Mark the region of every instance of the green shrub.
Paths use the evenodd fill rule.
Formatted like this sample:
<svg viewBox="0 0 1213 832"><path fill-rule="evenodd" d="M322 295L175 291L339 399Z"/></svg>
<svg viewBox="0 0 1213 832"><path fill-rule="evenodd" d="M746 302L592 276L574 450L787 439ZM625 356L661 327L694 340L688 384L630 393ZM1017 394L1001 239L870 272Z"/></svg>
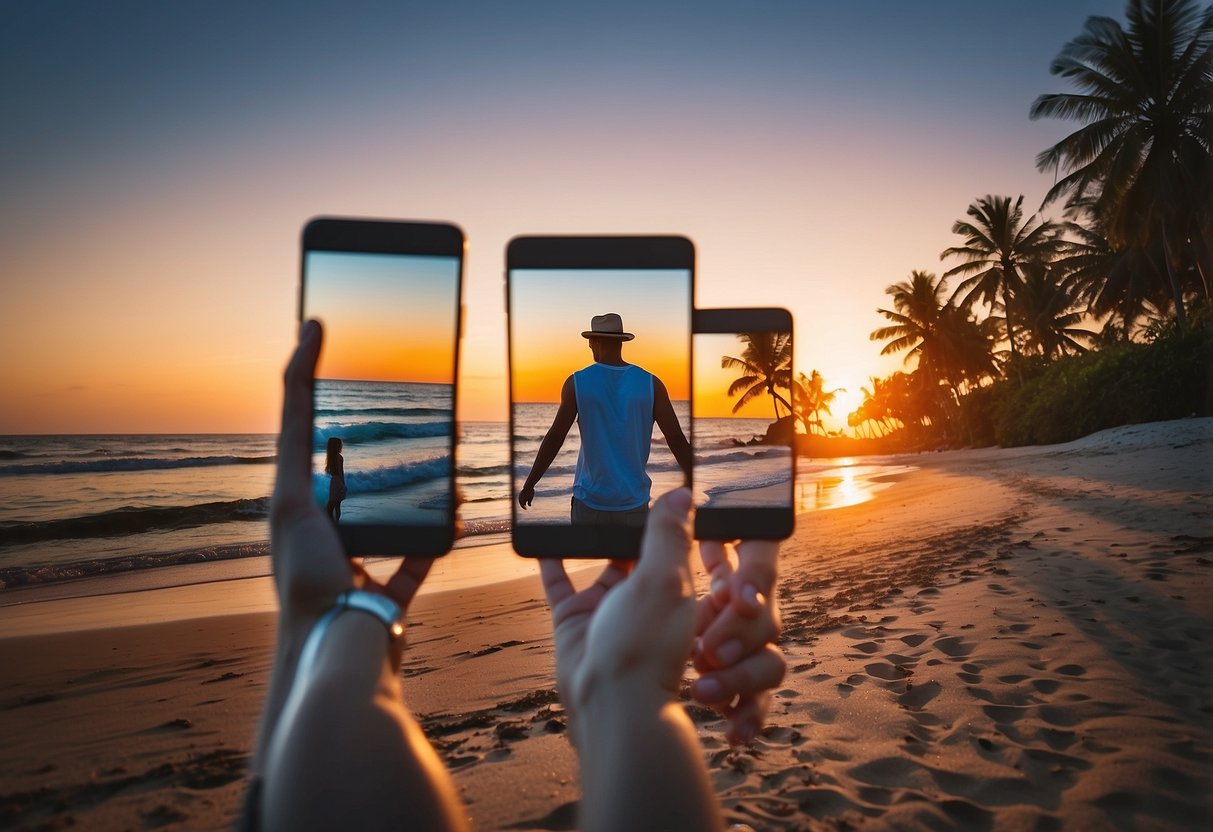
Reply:
<svg viewBox="0 0 1213 832"><path fill-rule="evenodd" d="M994 400L993 433L999 444L1006 446L1065 442L1113 426L1213 414L1213 327L1203 320L1198 328L1180 332L1173 329L1159 333L1152 343L1119 343L1102 350L1057 360L1017 389L1010 380L993 386L985 396Z"/></svg>

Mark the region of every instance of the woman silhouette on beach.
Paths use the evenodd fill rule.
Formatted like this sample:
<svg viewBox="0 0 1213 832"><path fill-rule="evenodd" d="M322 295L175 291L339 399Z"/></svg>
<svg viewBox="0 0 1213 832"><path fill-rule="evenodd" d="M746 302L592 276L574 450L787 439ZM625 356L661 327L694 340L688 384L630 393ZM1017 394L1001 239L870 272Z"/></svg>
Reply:
<svg viewBox="0 0 1213 832"><path fill-rule="evenodd" d="M341 453L343 446L342 439L335 437L330 437L327 442L325 472L330 476L329 495L326 510L335 523L339 522L341 511L341 502L347 497L347 491L344 473L344 461Z"/></svg>

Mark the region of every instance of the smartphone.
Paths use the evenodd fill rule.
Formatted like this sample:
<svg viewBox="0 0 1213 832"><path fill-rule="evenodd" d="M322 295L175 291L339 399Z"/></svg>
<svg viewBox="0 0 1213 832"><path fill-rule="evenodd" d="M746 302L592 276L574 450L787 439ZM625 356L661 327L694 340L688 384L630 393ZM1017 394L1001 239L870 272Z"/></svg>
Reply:
<svg viewBox="0 0 1213 832"><path fill-rule="evenodd" d="M331 516L348 555L442 555L452 547L455 529L454 475L456 392L460 337L462 277L465 245L462 231L451 224L319 217L307 223L302 233L302 267L299 319L317 319L324 328L324 341L315 374L313 429L313 489L316 502Z"/></svg>
<svg viewBox="0 0 1213 832"><path fill-rule="evenodd" d="M793 532L795 518L793 500L795 461L796 406L791 313L781 308L695 309L692 322L695 358L693 424L695 459L695 537L703 540L784 539Z"/></svg>
<svg viewBox="0 0 1213 832"><path fill-rule="evenodd" d="M690 482L691 317L694 274L694 247L687 238L676 236L521 237L511 240L506 252L506 295L508 330L513 547L524 557L629 559L637 557L651 499Z"/></svg>

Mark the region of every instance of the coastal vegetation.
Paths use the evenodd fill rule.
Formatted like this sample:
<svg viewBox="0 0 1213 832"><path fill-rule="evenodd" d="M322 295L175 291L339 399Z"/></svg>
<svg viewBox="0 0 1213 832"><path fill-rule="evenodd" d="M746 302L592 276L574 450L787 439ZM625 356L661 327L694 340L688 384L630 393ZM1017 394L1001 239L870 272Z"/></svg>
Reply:
<svg viewBox="0 0 1213 832"><path fill-rule="evenodd" d="M1036 157L1037 168L1057 178L1037 212L1026 214L1023 195L985 195L974 200L951 228L960 240L939 255L949 266L940 274L916 269L886 289L892 303L876 311L888 321L869 335L888 354L904 354L905 369L863 387L864 400L846 421L868 450L901 450L994 444L1013 445L1066 441L1114 425L1213 413L1213 300L1209 291L1213 268L1213 8L1189 0L1129 0L1123 23L1107 17L1091 17L1055 58L1049 70L1076 90L1042 95L1030 106L1029 117L1076 121L1079 127Z"/></svg>

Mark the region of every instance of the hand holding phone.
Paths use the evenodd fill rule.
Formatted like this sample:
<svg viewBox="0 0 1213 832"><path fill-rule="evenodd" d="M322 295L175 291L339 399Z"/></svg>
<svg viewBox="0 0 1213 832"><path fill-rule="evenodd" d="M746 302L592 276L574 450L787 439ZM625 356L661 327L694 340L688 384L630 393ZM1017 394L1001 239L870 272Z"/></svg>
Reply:
<svg viewBox="0 0 1213 832"><path fill-rule="evenodd" d="M734 543L704 539L699 545L700 556L710 582L710 591L698 600L696 623L697 640L692 660L700 677L690 689L695 699L718 710L729 722L726 735L731 742L749 742L763 726L772 691L783 680L787 664L777 644L781 628L776 592L778 541L745 540Z"/></svg>
<svg viewBox="0 0 1213 832"><path fill-rule="evenodd" d="M304 228L300 320L318 319L326 332L315 375L313 429L314 497L335 524L348 555L435 555L445 554L453 544L455 524L454 487L455 415L464 237L459 229L449 224L322 218L310 221Z"/></svg>

